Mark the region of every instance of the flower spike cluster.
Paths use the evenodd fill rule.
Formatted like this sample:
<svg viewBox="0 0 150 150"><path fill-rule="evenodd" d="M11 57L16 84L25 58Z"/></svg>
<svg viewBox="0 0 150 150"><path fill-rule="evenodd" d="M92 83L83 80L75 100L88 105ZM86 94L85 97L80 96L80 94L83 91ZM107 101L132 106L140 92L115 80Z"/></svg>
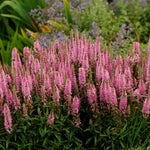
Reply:
<svg viewBox="0 0 150 150"><path fill-rule="evenodd" d="M26 117L31 114L33 108L39 110L39 106L43 106L48 105L50 114L48 116L47 123L50 127L55 119L60 117L55 117L55 113L59 112L58 116L62 113L68 113L71 115L76 126L79 127L82 122L80 115L83 111L79 111L86 107L90 108L89 112L93 114L93 119L96 113L99 119L101 115L114 110L120 113L120 116L125 115L128 111L127 109L129 105L134 107L136 100L138 103L135 109L140 109L139 104L142 104L143 109L142 110L143 115L149 116L150 110L149 104L150 88L149 83L150 85L150 41L149 39L148 54L148 58L146 59L142 57L140 50L140 44L137 42L133 43L133 56L132 58L129 50L127 54L127 58L124 58L118 54L114 60L108 51L106 46L101 53L100 40L101 39L97 38L95 44L91 43L91 39L87 40L84 34L80 40L78 31L74 39L73 34L71 34L69 44L66 40L59 43L57 39L52 46L51 42L48 49L41 47L39 43L35 41L33 51L26 47L23 50L24 60L23 65L16 48L12 49L12 58L11 69L3 70L2 66L0 66L0 112L4 117L4 125L7 132L12 133L12 122L13 118L12 111L19 111L19 114L23 113L22 116ZM38 103L38 108L36 108L35 102ZM65 108L60 108L63 104ZM40 115L42 115L41 111Z"/></svg>

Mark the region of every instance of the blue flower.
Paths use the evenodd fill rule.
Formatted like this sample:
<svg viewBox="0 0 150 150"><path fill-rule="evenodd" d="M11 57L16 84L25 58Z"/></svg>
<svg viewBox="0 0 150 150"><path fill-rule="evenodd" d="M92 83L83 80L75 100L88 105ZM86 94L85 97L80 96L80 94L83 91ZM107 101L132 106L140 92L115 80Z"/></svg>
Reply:
<svg viewBox="0 0 150 150"><path fill-rule="evenodd" d="M122 24L122 28L123 28L127 25L124 24Z"/></svg>
<svg viewBox="0 0 150 150"><path fill-rule="evenodd" d="M124 36L121 34L120 33L120 37L123 39Z"/></svg>
<svg viewBox="0 0 150 150"><path fill-rule="evenodd" d="M92 25L93 29L95 25L95 22L93 22Z"/></svg>
<svg viewBox="0 0 150 150"><path fill-rule="evenodd" d="M100 38L101 40L105 40L104 39L101 35Z"/></svg>

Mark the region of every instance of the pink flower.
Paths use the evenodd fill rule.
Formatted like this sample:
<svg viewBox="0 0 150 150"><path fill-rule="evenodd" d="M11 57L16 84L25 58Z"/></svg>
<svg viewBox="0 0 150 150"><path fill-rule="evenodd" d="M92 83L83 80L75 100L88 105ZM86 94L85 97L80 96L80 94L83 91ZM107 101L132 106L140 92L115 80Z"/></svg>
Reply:
<svg viewBox="0 0 150 150"><path fill-rule="evenodd" d="M49 117L48 115L47 126L48 124L50 128L53 123L55 119L55 116L53 112L50 112Z"/></svg>
<svg viewBox="0 0 150 150"><path fill-rule="evenodd" d="M55 104L57 104L58 106L60 98L59 91L58 87L56 85L55 90Z"/></svg>
<svg viewBox="0 0 150 150"><path fill-rule="evenodd" d="M13 48L12 53L12 60L15 61L16 60L17 50L16 48Z"/></svg>
<svg viewBox="0 0 150 150"><path fill-rule="evenodd" d="M9 83L11 83L11 79L10 75L7 74L7 83L11 84Z"/></svg>
<svg viewBox="0 0 150 150"><path fill-rule="evenodd" d="M22 92L24 97L26 97L30 95L30 88L28 82L26 78L25 77L22 81Z"/></svg>
<svg viewBox="0 0 150 150"><path fill-rule="evenodd" d="M76 95L73 99L72 106L72 110L73 114L78 114L79 112L80 100Z"/></svg>
<svg viewBox="0 0 150 150"><path fill-rule="evenodd" d="M100 96L100 103L103 102L105 102L105 94L104 89L105 81L101 81L103 82L101 83L99 92Z"/></svg>
<svg viewBox="0 0 150 150"><path fill-rule="evenodd" d="M131 60L132 60L132 63L138 63L140 60L139 54L136 54L136 52Z"/></svg>
<svg viewBox="0 0 150 150"><path fill-rule="evenodd" d="M2 112L4 99L4 94L2 88L0 86L0 109ZM8 100L7 99L7 101L8 101Z"/></svg>
<svg viewBox="0 0 150 150"><path fill-rule="evenodd" d="M81 123L79 116L78 112L79 113L80 100L76 95L73 99L72 106L71 105L72 109L73 121L74 121L76 128L77 126L78 128Z"/></svg>
<svg viewBox="0 0 150 150"><path fill-rule="evenodd" d="M59 41L56 39L53 46L54 50L55 51L59 50Z"/></svg>
<svg viewBox="0 0 150 150"><path fill-rule="evenodd" d="M29 86L30 90L31 91L32 91L32 87L33 89L32 84L32 78L29 72L26 72L25 76Z"/></svg>
<svg viewBox="0 0 150 150"><path fill-rule="evenodd" d="M30 55L29 47L24 47L23 52L24 57L27 58L28 56L29 55Z"/></svg>
<svg viewBox="0 0 150 150"><path fill-rule="evenodd" d="M133 42L133 52L135 53L139 53L140 51L140 46L139 42Z"/></svg>
<svg viewBox="0 0 150 150"><path fill-rule="evenodd" d="M71 67L72 74L71 79L72 90L75 92L76 92L77 84L76 76L75 73L75 69L73 65Z"/></svg>
<svg viewBox="0 0 150 150"><path fill-rule="evenodd" d="M20 101L17 96L16 93L14 86L13 88L13 96L11 94L11 91L10 94L11 97L12 96L12 98L13 103L16 110L19 109L21 109L21 106Z"/></svg>
<svg viewBox="0 0 150 150"><path fill-rule="evenodd" d="M43 104L46 105L47 101L46 96L46 91L44 86L42 86L41 89L41 96Z"/></svg>
<svg viewBox="0 0 150 150"><path fill-rule="evenodd" d="M119 66L118 66L115 71L114 81L114 85L116 89L117 95L121 96L122 91L125 89L126 89L127 85L127 80L125 74L122 73Z"/></svg>
<svg viewBox="0 0 150 150"><path fill-rule="evenodd" d="M140 100L140 96L139 96L136 95L140 95L140 91L141 90L137 89L133 92L133 95L138 96L136 97L138 98L135 100L139 101Z"/></svg>
<svg viewBox="0 0 150 150"><path fill-rule="evenodd" d="M67 101L69 97L69 95L70 97L72 93L71 90L71 80L68 78L67 78L65 86L64 95L65 100Z"/></svg>
<svg viewBox="0 0 150 150"><path fill-rule="evenodd" d="M145 84L143 80L140 80L139 85L140 96L141 95L145 95L146 93L146 88Z"/></svg>
<svg viewBox="0 0 150 150"><path fill-rule="evenodd" d="M34 48L33 48L35 52L40 52L41 48L39 42L37 41L35 42L34 43Z"/></svg>
<svg viewBox="0 0 150 150"><path fill-rule="evenodd" d="M97 95L95 86L91 84L88 85L87 93L89 104L92 105L94 101L95 102L97 103Z"/></svg>
<svg viewBox="0 0 150 150"><path fill-rule="evenodd" d="M126 75L127 79L128 77L131 81L132 80L132 76L130 67L128 66L126 67L125 68L124 74Z"/></svg>
<svg viewBox="0 0 150 150"><path fill-rule="evenodd" d="M82 66L86 72L88 72L89 66L89 62L87 53L85 51L82 62Z"/></svg>
<svg viewBox="0 0 150 150"><path fill-rule="evenodd" d="M79 84L81 88L85 87L86 83L86 76L84 68L80 67L82 68L79 68Z"/></svg>
<svg viewBox="0 0 150 150"><path fill-rule="evenodd" d="M13 129L12 128L12 120L10 110L7 104L5 102L4 107L4 122L5 128L8 133L11 133Z"/></svg>
<svg viewBox="0 0 150 150"><path fill-rule="evenodd" d="M149 109L150 111L150 99L148 98L146 99L145 99L142 110L142 112L145 118L146 116L146 119L149 115L150 113Z"/></svg>
<svg viewBox="0 0 150 150"><path fill-rule="evenodd" d="M120 100L119 108L120 110L120 115L125 114L127 111L127 96L126 98L127 95L126 90L123 95L123 91L122 94L121 98L122 97Z"/></svg>
<svg viewBox="0 0 150 150"><path fill-rule="evenodd" d="M97 56L99 56L101 54L100 45L100 39L98 38L96 38L96 42L95 45L96 51L95 51Z"/></svg>
<svg viewBox="0 0 150 150"><path fill-rule="evenodd" d="M147 66L146 64L145 70L146 68L146 82L150 82L150 66L149 62Z"/></svg>
<svg viewBox="0 0 150 150"><path fill-rule="evenodd" d="M106 69L102 66L101 68L101 72L102 80L109 81L110 77L108 70Z"/></svg>
<svg viewBox="0 0 150 150"><path fill-rule="evenodd" d="M110 104L114 105L115 106L119 105L117 103L117 97L115 88L111 87L110 88L110 99L109 100Z"/></svg>

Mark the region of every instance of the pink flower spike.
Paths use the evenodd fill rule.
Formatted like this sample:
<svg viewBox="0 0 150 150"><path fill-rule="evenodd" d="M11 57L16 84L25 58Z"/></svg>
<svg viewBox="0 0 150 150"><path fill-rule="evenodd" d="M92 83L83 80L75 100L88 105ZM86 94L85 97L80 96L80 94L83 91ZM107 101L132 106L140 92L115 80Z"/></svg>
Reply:
<svg viewBox="0 0 150 150"><path fill-rule="evenodd" d="M133 42L133 52L135 53L139 53L140 51L140 46L139 42Z"/></svg>
<svg viewBox="0 0 150 150"><path fill-rule="evenodd" d="M141 95L146 95L146 88L145 84L143 80L140 80L139 85L140 96Z"/></svg>
<svg viewBox="0 0 150 150"><path fill-rule="evenodd" d="M15 48L13 48L12 53L12 59L14 62L17 58L17 49Z"/></svg>
<svg viewBox="0 0 150 150"><path fill-rule="evenodd" d="M12 120L10 110L7 104L5 102L4 107L4 122L5 128L8 133L11 133L13 129L12 128Z"/></svg>
<svg viewBox="0 0 150 150"><path fill-rule="evenodd" d="M86 76L84 68L80 67L82 68L79 68L79 84L81 88L85 87L86 83Z"/></svg>
<svg viewBox="0 0 150 150"><path fill-rule="evenodd" d="M125 92L124 95L122 91L122 97L121 95L122 99L121 97L119 107L120 111L120 115L125 114L127 111L127 96L126 98L127 94L125 90ZM125 96L125 97L124 98L124 96Z"/></svg>
<svg viewBox="0 0 150 150"><path fill-rule="evenodd" d="M60 98L59 91L58 87L56 85L55 90L55 104L58 105L59 103Z"/></svg>
<svg viewBox="0 0 150 150"><path fill-rule="evenodd" d="M73 65L71 67L72 74L71 79L72 90L75 92L76 92L76 89L77 87L76 88L77 84L75 72L75 69Z"/></svg>
<svg viewBox="0 0 150 150"><path fill-rule="evenodd" d="M36 52L40 52L41 48L39 42L37 41L35 42L34 43L34 51Z"/></svg>
<svg viewBox="0 0 150 150"><path fill-rule="evenodd" d="M73 114L78 114L79 112L80 100L76 95L73 99L72 106L72 110Z"/></svg>
<svg viewBox="0 0 150 150"><path fill-rule="evenodd" d="M87 93L88 99L90 106L94 103L93 102L97 103L97 95L95 86L91 84L88 85Z"/></svg>
<svg viewBox="0 0 150 150"><path fill-rule="evenodd" d="M79 128L79 126L81 123L78 113L79 113L80 100L76 95L73 99L72 106L71 104L72 110L73 120L75 124L75 126Z"/></svg>
<svg viewBox="0 0 150 150"><path fill-rule="evenodd" d="M30 55L29 47L24 47L23 52L23 54L25 58L29 56L27 55Z"/></svg>
<svg viewBox="0 0 150 150"><path fill-rule="evenodd" d="M54 113L52 112L51 111L48 117L47 124L47 126L48 124L50 128L53 123L55 119Z"/></svg>
<svg viewBox="0 0 150 150"><path fill-rule="evenodd" d="M145 100L143 106L142 112L144 117L147 118L149 116L150 112L149 109L150 111L150 99L148 98L146 99Z"/></svg>
<svg viewBox="0 0 150 150"><path fill-rule="evenodd" d="M115 88L111 87L110 88L111 92L110 90L110 104L114 105L115 106L119 105L117 103L117 97Z"/></svg>
<svg viewBox="0 0 150 150"><path fill-rule="evenodd" d="M65 100L67 101L69 97L69 95L70 97L72 93L71 90L71 80L68 78L67 78L65 86L64 95Z"/></svg>
<svg viewBox="0 0 150 150"><path fill-rule="evenodd" d="M86 70L84 71L88 72L89 66L88 54L85 52L83 57L84 57L82 61L82 67Z"/></svg>
<svg viewBox="0 0 150 150"><path fill-rule="evenodd" d="M11 97L12 96L12 98L13 103L16 110L18 109L22 109L21 108L20 100L18 99L14 86L13 88L13 95L12 95L11 96L11 91L10 94Z"/></svg>
<svg viewBox="0 0 150 150"><path fill-rule="evenodd" d="M133 95L138 96L136 97L138 98L135 100L139 101L140 100L140 96L139 96L136 95L140 95L140 91L141 90L137 89L133 92Z"/></svg>

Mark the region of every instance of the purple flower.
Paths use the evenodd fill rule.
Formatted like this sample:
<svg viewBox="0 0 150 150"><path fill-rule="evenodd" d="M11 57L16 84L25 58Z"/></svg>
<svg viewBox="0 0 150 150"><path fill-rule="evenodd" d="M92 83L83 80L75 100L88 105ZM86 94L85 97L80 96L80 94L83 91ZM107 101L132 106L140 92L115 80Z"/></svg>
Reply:
<svg viewBox="0 0 150 150"><path fill-rule="evenodd" d="M122 28L123 28L127 25L124 24L122 24Z"/></svg>
<svg viewBox="0 0 150 150"><path fill-rule="evenodd" d="M123 40L124 35L123 37L123 34L120 34L120 36Z"/></svg>
<svg viewBox="0 0 150 150"><path fill-rule="evenodd" d="M94 28L96 23L94 21L92 24L93 29Z"/></svg>
<svg viewBox="0 0 150 150"><path fill-rule="evenodd" d="M101 35L100 38L101 40L105 40L104 39Z"/></svg>

